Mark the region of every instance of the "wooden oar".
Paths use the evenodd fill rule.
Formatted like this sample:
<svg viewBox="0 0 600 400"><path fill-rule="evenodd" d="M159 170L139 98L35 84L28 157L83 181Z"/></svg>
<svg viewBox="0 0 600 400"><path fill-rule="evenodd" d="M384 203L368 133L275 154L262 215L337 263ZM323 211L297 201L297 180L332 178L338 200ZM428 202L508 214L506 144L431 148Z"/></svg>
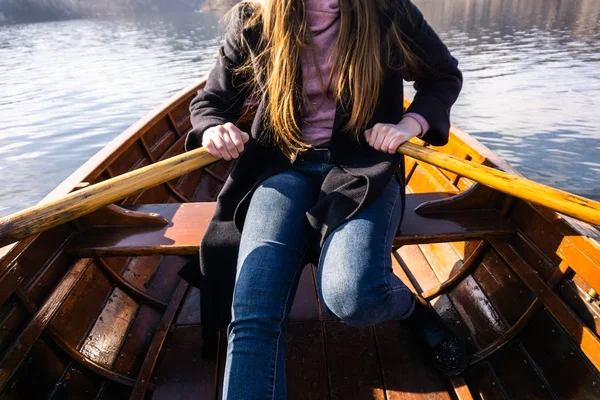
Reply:
<svg viewBox="0 0 600 400"><path fill-rule="evenodd" d="M126 197L140 191L174 179L218 160L203 148L199 148L132 171L73 192L62 198L38 205L10 215L0 219L0 247L44 231L73 220Z"/></svg>
<svg viewBox="0 0 600 400"><path fill-rule="evenodd" d="M52 228L80 217L137 192L171 180L216 161L203 147L121 175L71 193L63 198L38 205L0 219L0 247ZM600 225L600 203L488 167L410 143L404 143L398 148L398 152L465 177L511 195L552 209L591 224Z"/></svg>
<svg viewBox="0 0 600 400"><path fill-rule="evenodd" d="M586 198L550 187L539 183L470 161L465 160L428 148L411 143L404 143L398 148L398 152L416 159L430 164L480 183L512 196L538 204L585 222L596 225L600 225L600 203Z"/></svg>

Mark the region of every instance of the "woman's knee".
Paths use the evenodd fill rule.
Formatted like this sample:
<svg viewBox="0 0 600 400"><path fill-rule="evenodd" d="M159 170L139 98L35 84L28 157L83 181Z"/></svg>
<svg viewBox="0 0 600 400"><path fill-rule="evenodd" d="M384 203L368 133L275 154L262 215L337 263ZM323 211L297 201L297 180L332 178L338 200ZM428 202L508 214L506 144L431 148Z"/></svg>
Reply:
<svg viewBox="0 0 600 400"><path fill-rule="evenodd" d="M402 318L411 310L414 299L410 290L405 286L392 287L386 279L369 276L368 273L350 276L340 273L345 269L339 268L337 273L328 274L321 277L320 285L322 300L330 311L338 318L352 326L367 326L393 319Z"/></svg>
<svg viewBox="0 0 600 400"><path fill-rule="evenodd" d="M386 288L377 286L370 283L354 279L347 280L341 275L326 276L321 283L322 299L329 310L340 319L350 325L357 326L368 326L381 321L381 316L386 306Z"/></svg>

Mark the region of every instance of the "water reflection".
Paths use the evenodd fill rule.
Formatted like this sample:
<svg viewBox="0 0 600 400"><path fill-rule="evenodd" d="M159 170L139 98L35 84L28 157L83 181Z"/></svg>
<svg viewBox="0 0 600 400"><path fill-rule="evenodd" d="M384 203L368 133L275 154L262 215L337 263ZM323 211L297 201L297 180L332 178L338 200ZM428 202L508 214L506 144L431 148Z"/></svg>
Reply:
<svg viewBox="0 0 600 400"><path fill-rule="evenodd" d="M132 123L178 90L207 72L215 59L218 43L218 16L210 14L187 13L140 19L85 20L0 26L0 216L35 203L98 150ZM596 95L600 89L600 0L421 0L416 3L458 59L465 76L464 89L453 111L453 121L498 153L530 178L600 200L600 114L600 98Z"/></svg>
<svg viewBox="0 0 600 400"><path fill-rule="evenodd" d="M465 79L463 91L453 111L453 121L498 153L530 178L600 200L600 116L597 111L600 107L597 94L600 89L600 75L598 71L600 56L600 2L593 0L515 0L461 1L438 0L418 2L419 6L430 22L459 60Z"/></svg>
<svg viewBox="0 0 600 400"><path fill-rule="evenodd" d="M190 13L139 20L84 20L8 26L0 29L0 216L38 201L68 175L128 126L177 91L202 75L211 67L219 44L217 16Z"/></svg>

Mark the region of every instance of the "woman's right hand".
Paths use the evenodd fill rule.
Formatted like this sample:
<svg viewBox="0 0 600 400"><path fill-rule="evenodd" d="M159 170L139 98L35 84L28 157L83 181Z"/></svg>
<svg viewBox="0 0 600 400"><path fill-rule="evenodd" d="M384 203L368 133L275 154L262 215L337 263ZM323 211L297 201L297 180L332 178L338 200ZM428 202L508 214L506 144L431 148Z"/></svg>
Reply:
<svg viewBox="0 0 600 400"><path fill-rule="evenodd" d="M232 123L229 122L222 125L218 125L210 128L205 131L202 137L202 146L206 148L210 154L218 158L222 158L226 160L236 159L244 149L244 145L249 139L249 135L238 128Z"/></svg>

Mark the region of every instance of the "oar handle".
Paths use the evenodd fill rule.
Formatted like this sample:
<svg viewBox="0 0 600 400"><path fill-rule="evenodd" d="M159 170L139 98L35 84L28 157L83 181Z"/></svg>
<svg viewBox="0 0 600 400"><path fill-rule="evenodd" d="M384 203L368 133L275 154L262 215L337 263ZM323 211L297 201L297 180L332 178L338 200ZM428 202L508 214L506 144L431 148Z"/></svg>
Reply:
<svg viewBox="0 0 600 400"><path fill-rule="evenodd" d="M559 190L533 181L473 162L465 160L428 148L407 142L399 146L397 152L438 167L480 183L502 192L527 201L544 206L561 213L591 224L600 225L600 203L583 197Z"/></svg>

